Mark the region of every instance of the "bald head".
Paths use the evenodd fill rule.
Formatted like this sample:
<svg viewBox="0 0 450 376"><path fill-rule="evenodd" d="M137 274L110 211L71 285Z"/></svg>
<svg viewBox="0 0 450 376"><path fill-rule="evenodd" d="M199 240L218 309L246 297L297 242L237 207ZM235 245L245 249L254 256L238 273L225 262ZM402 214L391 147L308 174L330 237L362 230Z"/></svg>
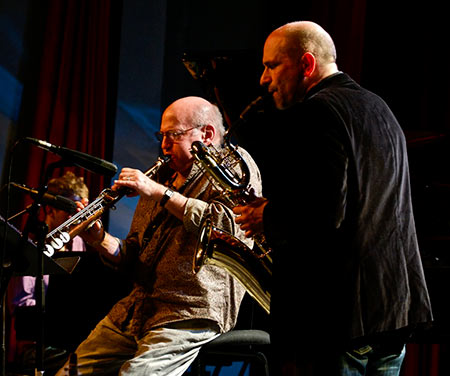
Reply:
<svg viewBox="0 0 450 376"><path fill-rule="evenodd" d="M283 47L285 52L292 57L298 57L308 52L313 54L320 66L324 66L336 63L336 51L334 43L329 34L320 26L314 22L306 21L296 21L284 25L273 31L269 37L279 37L283 39Z"/></svg>
<svg viewBox="0 0 450 376"><path fill-rule="evenodd" d="M212 125L215 129L217 133L217 139L214 143L221 143L225 132L222 115L217 107L201 97L191 96L188 97L184 97L175 101L167 107L163 114L163 119L174 118L179 124L184 124L186 128L191 127L198 127L206 125Z"/></svg>
<svg viewBox="0 0 450 376"><path fill-rule="evenodd" d="M260 80L260 84L266 87L269 93L271 93L277 109L285 109L304 99L309 90L322 80L338 71L336 63L336 54L334 44L330 36L318 25L312 22L300 21L286 24L275 30L269 35L264 45L263 62L265 68Z"/></svg>

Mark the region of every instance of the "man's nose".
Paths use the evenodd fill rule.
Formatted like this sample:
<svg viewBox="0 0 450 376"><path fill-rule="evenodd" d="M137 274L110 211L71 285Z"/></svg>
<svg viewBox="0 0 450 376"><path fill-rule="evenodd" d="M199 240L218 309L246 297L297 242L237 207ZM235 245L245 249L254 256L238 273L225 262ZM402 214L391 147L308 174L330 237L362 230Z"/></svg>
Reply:
<svg viewBox="0 0 450 376"><path fill-rule="evenodd" d="M266 86L270 83L271 79L271 78L267 71L267 68L265 68L261 76L260 81L260 85L262 86Z"/></svg>
<svg viewBox="0 0 450 376"><path fill-rule="evenodd" d="M170 138L165 136L164 136L161 142L161 146L162 150L169 150L173 144Z"/></svg>

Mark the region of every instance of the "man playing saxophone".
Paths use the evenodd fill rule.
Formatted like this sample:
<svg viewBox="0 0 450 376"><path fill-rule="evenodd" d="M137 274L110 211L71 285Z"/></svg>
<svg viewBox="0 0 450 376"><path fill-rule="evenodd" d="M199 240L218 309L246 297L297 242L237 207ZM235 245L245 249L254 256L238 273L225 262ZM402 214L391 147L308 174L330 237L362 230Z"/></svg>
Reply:
<svg viewBox="0 0 450 376"><path fill-rule="evenodd" d="M381 98L360 86L337 67L335 46L329 34L315 23L299 21L287 24L273 31L266 40L263 53L264 70L260 82L271 95L279 112L273 116L284 141L282 151L283 161L276 166L273 179L264 174L266 199L260 199L247 206L236 207L237 221L249 235L262 230L274 250L273 287L271 305L272 326L271 341L278 360L275 375L399 375L405 353L405 344L415 327L433 320L417 241L411 199L406 142L398 121ZM296 184L284 184L293 182L293 176L299 177ZM273 143L273 134L269 134L268 144ZM293 312L293 301L300 307Z"/></svg>
<svg viewBox="0 0 450 376"><path fill-rule="evenodd" d="M135 283L130 294L118 302L77 349L78 369L80 375L182 375L196 356L202 345L234 327L245 289L222 268L206 265L196 274L192 273L192 265L199 229L204 218L209 217L215 225L226 230L244 240L243 232L235 226L232 210L194 160L190 151L193 141L200 141L208 146L213 145L220 149L224 133L222 117L217 107L200 97L186 97L173 102L163 113L159 135L163 154L170 157L170 162L162 167L152 180L139 171L131 168L123 168L112 189L128 188L140 196L127 239L120 240L108 233L97 223L82 235L90 245L95 247L107 263L118 269L128 272ZM261 183L257 166L245 151L241 150L251 171L251 185L261 192ZM58 374L63 375L65 369L61 369Z"/></svg>

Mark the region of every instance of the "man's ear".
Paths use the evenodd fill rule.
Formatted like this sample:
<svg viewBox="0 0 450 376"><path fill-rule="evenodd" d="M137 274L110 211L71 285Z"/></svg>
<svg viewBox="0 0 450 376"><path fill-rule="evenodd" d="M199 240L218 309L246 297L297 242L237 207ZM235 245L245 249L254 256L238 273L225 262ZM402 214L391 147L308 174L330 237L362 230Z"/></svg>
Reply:
<svg viewBox="0 0 450 376"><path fill-rule="evenodd" d="M316 68L316 60L315 56L311 53L310 52L306 52L302 57L300 63L305 76L305 77L309 77L312 75Z"/></svg>
<svg viewBox="0 0 450 376"><path fill-rule="evenodd" d="M208 124L203 127L203 143L207 146L211 145L213 142L216 135L216 131L214 127L214 126Z"/></svg>

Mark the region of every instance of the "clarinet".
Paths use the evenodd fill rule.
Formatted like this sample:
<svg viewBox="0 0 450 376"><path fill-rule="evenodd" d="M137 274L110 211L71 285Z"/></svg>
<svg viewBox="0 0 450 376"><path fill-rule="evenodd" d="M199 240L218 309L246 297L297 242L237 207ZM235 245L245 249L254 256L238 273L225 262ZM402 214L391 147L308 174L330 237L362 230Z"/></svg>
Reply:
<svg viewBox="0 0 450 376"><path fill-rule="evenodd" d="M96 199L80 211L56 228L47 234L44 254L50 257L56 252L60 250L73 238L89 228L98 220L105 211L113 206L124 196L133 192L127 187L121 187L115 191L110 188L104 189ZM148 177L153 178L162 166L168 163L170 159L169 157L159 157L153 166L143 173Z"/></svg>

